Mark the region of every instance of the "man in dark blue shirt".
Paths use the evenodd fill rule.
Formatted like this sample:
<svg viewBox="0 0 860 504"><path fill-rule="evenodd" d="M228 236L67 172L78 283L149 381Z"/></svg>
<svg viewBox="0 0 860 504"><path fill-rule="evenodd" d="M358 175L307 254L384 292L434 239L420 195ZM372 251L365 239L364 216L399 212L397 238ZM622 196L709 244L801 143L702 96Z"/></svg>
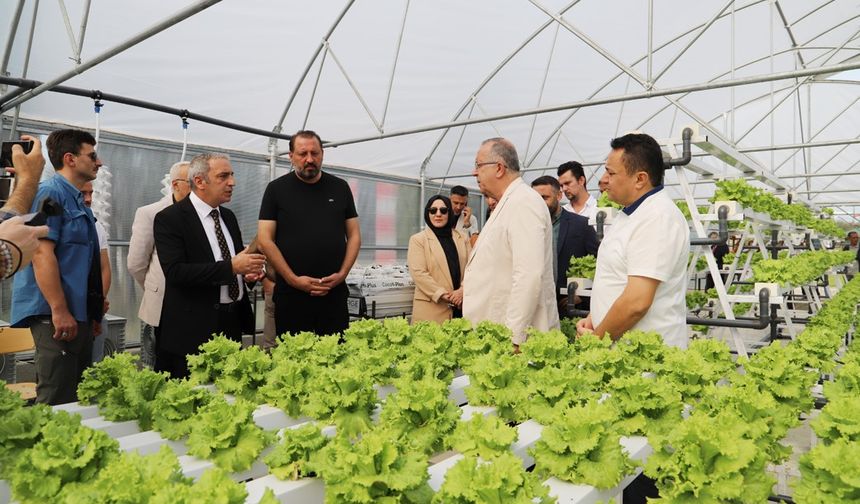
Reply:
<svg viewBox="0 0 860 504"><path fill-rule="evenodd" d="M30 327L36 347L35 360L37 383L37 403L60 404L76 401L76 389L85 368L90 365L93 339L92 322L101 322L103 306L98 243L92 211L85 206L80 188L87 182L95 179L101 164L95 150L96 140L86 131L66 129L53 132L47 139L49 158L56 171L56 175L40 184L31 211L35 211L47 197L62 205L63 214L48 218L49 235L39 243L31 265L15 276L12 297L12 327Z"/></svg>

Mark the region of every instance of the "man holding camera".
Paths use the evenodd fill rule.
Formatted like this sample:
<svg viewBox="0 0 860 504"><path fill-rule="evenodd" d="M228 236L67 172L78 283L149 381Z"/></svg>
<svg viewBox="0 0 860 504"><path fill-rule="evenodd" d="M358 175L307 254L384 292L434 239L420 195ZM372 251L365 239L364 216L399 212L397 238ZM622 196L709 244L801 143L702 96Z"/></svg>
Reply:
<svg viewBox="0 0 860 504"><path fill-rule="evenodd" d="M12 302L12 327L30 327L35 343L35 362L37 382L37 402L51 405L76 401L76 389L85 368L90 365L93 340L92 323L102 321L103 299L98 241L92 211L84 205L81 189L87 181L94 180L101 164L95 150L96 140L86 131L67 129L53 132L47 139L49 158L56 171L56 176L40 183L31 212L36 210L48 198L58 203L63 213L47 217L49 232L46 239L40 241L31 265L14 278Z"/></svg>
<svg viewBox="0 0 860 504"><path fill-rule="evenodd" d="M2 178L10 182L0 186L1 189L10 190L13 177L16 183L13 191L9 193L4 191L0 196L5 201L0 211L0 279L8 278L29 264L41 238L47 235L48 230L46 226L38 226L28 225L19 215L28 212L37 188L44 164L44 159L41 153L41 144L38 138L22 134L22 142L3 142L1 167L7 172Z"/></svg>

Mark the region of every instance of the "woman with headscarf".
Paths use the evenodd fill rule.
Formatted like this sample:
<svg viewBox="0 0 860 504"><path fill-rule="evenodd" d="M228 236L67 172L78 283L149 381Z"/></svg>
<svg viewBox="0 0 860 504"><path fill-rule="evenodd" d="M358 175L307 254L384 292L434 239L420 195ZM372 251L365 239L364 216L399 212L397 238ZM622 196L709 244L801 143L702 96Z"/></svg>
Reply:
<svg viewBox="0 0 860 504"><path fill-rule="evenodd" d="M424 219L428 227L410 238L407 257L408 267L415 284L412 317L413 322L428 320L441 323L448 319L461 317L462 301L463 297L462 278L470 247L467 238L454 228L457 221L453 216L453 207L448 197L436 195L428 200L424 210Z"/></svg>

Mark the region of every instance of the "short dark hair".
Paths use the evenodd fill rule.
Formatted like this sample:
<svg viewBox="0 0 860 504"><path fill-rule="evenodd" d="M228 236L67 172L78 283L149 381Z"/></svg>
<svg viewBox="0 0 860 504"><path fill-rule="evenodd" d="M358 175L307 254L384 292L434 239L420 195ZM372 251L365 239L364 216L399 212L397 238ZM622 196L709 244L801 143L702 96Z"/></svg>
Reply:
<svg viewBox="0 0 860 504"><path fill-rule="evenodd" d="M290 137L289 142L289 152L293 152L295 138L299 137L306 138L315 138L322 149L322 142L320 137L315 131L309 130L299 130Z"/></svg>
<svg viewBox="0 0 860 504"><path fill-rule="evenodd" d="M469 192L467 188L463 186L459 185L455 186L453 186L450 191L451 196L452 195L456 195L464 197L468 197L469 196Z"/></svg>
<svg viewBox="0 0 860 504"><path fill-rule="evenodd" d="M579 181L579 179L585 177L584 170L582 164L576 161L569 161L560 165L557 170L557 176L561 177L560 176L566 172L570 171L576 180Z"/></svg>
<svg viewBox="0 0 860 504"><path fill-rule="evenodd" d="M658 143L650 136L646 134L631 133L611 140L610 146L614 150L619 149L623 150L622 161L628 174L632 175L638 172L643 171L647 173L653 187L662 185L665 170L662 151Z"/></svg>
<svg viewBox="0 0 860 504"><path fill-rule="evenodd" d="M77 156L80 154L80 149L83 144L88 144L95 147L96 141L92 134L86 131L74 129L63 129L52 132L48 137L46 143L50 161L55 170L60 170L63 166L63 158L65 153L71 153Z"/></svg>
<svg viewBox="0 0 860 504"><path fill-rule="evenodd" d="M558 192L562 189L557 179L553 177L548 175L544 175L537 178L531 183L531 187L541 186L546 185L551 185L555 192Z"/></svg>
<svg viewBox="0 0 860 504"><path fill-rule="evenodd" d="M849 238L853 235L857 235L859 233L856 231L852 230L847 233L847 238Z"/></svg>
<svg viewBox="0 0 860 504"><path fill-rule="evenodd" d="M490 154L501 159L507 169L516 172L520 171L519 161L517 152L513 144L507 139L499 137L495 137L483 141L481 145L490 144Z"/></svg>

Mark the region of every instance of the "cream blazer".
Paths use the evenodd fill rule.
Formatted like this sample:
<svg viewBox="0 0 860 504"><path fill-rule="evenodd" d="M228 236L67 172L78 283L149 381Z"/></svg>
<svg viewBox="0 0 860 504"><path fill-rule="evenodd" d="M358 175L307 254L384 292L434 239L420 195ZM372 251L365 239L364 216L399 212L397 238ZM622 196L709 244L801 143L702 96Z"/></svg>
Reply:
<svg viewBox="0 0 860 504"><path fill-rule="evenodd" d="M158 257L154 242L153 229L154 219L156 214L173 203L172 193L157 202L138 208L134 216L127 260L127 267L129 272L143 289L143 295L138 314L140 320L154 327L159 326L165 286L165 278Z"/></svg>
<svg viewBox="0 0 860 504"><path fill-rule="evenodd" d="M413 301L412 321L430 320L440 323L452 318L452 310L445 301L440 300L441 296L454 289L446 257L439 240L429 228L425 230L415 234L410 237L407 255L407 262L410 272L415 284L415 290ZM464 270L470 247L467 238L457 230L453 230L452 235L459 257L461 275Z"/></svg>
<svg viewBox="0 0 860 504"><path fill-rule="evenodd" d="M552 225L548 209L540 196L519 177L508 186L481 232L468 260L464 276L463 316L474 324L487 320L505 325L513 331L512 343L519 344L525 341L527 328L532 327L542 331L558 328L559 323L553 275L553 258Z"/></svg>

